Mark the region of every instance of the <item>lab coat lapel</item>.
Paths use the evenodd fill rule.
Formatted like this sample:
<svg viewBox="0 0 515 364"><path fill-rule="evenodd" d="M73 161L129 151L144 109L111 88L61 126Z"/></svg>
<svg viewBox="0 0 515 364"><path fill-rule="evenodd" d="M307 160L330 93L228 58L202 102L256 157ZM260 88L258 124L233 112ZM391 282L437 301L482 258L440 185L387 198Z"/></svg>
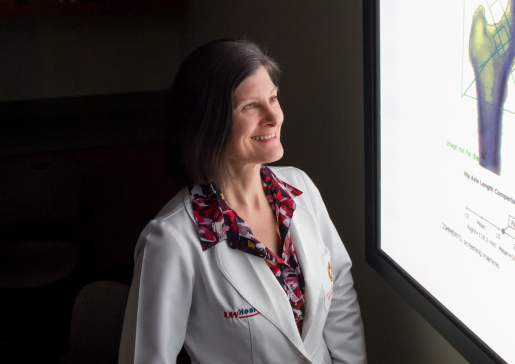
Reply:
<svg viewBox="0 0 515 364"><path fill-rule="evenodd" d="M297 204L290 226L290 232L297 257L301 266L305 283L306 308L301 339L292 316L291 306L284 291L270 271L264 259L230 248L225 240L215 246L217 263L223 274L246 300L285 334L300 351L308 358L312 357L317 348L321 338L325 321L324 294L320 277L328 271L320 258L323 252L320 248L316 225L312 215L303 207Z"/></svg>
<svg viewBox="0 0 515 364"><path fill-rule="evenodd" d="M318 236L315 222L311 214L298 203L291 222L290 232L295 251L301 267L305 283L305 297L306 301L302 337L307 352L310 357L315 352L320 340L325 320L325 317L321 317L324 313L324 309L323 298L324 300L323 288L319 278L320 272L327 268L320 265L320 259L318 259L322 252L319 247Z"/></svg>
<svg viewBox="0 0 515 364"><path fill-rule="evenodd" d="M244 298L266 318L270 321L306 356L306 352L303 343L293 319L293 313L287 296L275 277L271 274L270 269L263 259L229 247L225 240L219 243L214 247L216 250L216 261L222 273L226 278Z"/></svg>
<svg viewBox="0 0 515 364"><path fill-rule="evenodd" d="M229 247L225 239L214 246L217 264L222 273L226 278L245 299L267 319L273 323L298 349L305 357L309 359L306 353L303 342L293 319L293 313L287 296L275 277L271 274L270 269L263 259ZM191 218L195 221L192 210L188 191L184 192L184 204Z"/></svg>

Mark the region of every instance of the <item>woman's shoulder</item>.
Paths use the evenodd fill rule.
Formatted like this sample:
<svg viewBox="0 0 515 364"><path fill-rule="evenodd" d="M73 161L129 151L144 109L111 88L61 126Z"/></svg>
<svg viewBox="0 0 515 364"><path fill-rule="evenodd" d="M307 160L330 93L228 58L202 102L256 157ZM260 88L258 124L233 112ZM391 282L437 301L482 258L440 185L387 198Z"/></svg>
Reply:
<svg viewBox="0 0 515 364"><path fill-rule="evenodd" d="M187 186L186 186L178 192L172 199L168 201L152 220L148 223L147 227L154 225L160 225L167 226L168 229L176 232L182 235L187 231L191 230L194 226L192 218L192 211L189 195L189 191Z"/></svg>
<svg viewBox="0 0 515 364"><path fill-rule="evenodd" d="M140 235L135 252L136 258L147 246L150 241L154 249L159 249L162 254L168 255L172 251L188 251L190 256L196 250L200 250L200 242L196 244L198 240L198 232L195 224L191 216L191 205L189 202L189 193L187 185L175 195L144 228Z"/></svg>
<svg viewBox="0 0 515 364"><path fill-rule="evenodd" d="M290 166L268 166L277 177L283 181L288 183L296 181L302 182L302 174L306 174L302 170L296 167Z"/></svg>
<svg viewBox="0 0 515 364"><path fill-rule="evenodd" d="M187 217L187 210L188 204L185 203L185 198L188 197L188 186L184 186L171 200L169 200L157 214L153 220L166 222L171 222L175 219L182 215Z"/></svg>

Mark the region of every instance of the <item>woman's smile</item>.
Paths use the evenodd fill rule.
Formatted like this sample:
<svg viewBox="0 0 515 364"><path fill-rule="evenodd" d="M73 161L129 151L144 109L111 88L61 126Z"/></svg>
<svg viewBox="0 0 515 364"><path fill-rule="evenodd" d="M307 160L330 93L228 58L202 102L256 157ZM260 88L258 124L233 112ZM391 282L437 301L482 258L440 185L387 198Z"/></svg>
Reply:
<svg viewBox="0 0 515 364"><path fill-rule="evenodd" d="M257 141L265 142L270 141L274 139L278 139L276 137L276 133L272 133L272 134L258 136L254 136L250 138Z"/></svg>

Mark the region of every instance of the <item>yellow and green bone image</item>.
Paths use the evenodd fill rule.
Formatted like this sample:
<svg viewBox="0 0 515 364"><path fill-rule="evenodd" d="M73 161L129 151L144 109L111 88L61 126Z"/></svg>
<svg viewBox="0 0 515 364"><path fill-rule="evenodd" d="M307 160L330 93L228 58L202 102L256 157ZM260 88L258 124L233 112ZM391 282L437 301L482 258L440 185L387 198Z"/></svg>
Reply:
<svg viewBox="0 0 515 364"><path fill-rule="evenodd" d="M499 21L492 24L487 23L484 6L479 6L474 13L469 40L469 58L474 71L477 97L479 149L479 161L481 166L499 175L501 168L501 147L502 119L507 93L507 83L512 71L515 55L515 42L514 38L515 26L513 15L515 12L513 0L508 0L506 7L502 7L503 15ZM502 2L498 0L487 1L488 12L494 5L502 6Z"/></svg>

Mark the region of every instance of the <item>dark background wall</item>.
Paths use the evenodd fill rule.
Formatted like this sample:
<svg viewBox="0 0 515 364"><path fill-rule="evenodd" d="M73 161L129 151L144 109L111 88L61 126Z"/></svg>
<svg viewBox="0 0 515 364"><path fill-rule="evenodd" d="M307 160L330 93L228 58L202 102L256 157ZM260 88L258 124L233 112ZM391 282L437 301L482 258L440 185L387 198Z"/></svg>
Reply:
<svg viewBox="0 0 515 364"><path fill-rule="evenodd" d="M364 262L364 235L366 230L364 195L362 45L361 3L357 1L295 1L190 0L188 10L169 14L111 14L105 15L10 18L0 21L0 101L10 101L160 90L168 88L181 61L189 52L204 43L220 37L247 38L260 44L282 67L280 99L284 112L283 141L285 156L277 165L294 165L308 173L320 189L332 218L354 262L353 274L363 315L370 363L458 364L467 362ZM130 266L136 238L143 226L180 187L160 169L164 157L159 131L139 137L132 127L120 122L110 138L94 137L92 118L76 119L78 131L74 135L69 129L49 127L41 139L1 152L0 165L37 156L63 158L75 162L82 170L85 188L93 206L90 266L94 269L107 270ZM141 118L140 125L154 127L153 121ZM85 140L79 135L92 135ZM58 142L45 143L49 138Z"/></svg>

